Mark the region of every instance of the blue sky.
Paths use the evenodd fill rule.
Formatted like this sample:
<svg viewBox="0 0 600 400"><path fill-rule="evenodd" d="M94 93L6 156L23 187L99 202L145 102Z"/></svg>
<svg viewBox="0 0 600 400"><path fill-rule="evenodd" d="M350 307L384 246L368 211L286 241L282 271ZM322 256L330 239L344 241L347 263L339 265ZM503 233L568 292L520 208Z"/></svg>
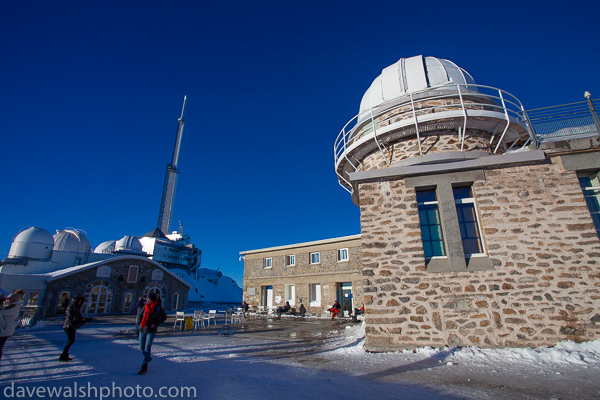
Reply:
<svg viewBox="0 0 600 400"><path fill-rule="evenodd" d="M23 227L39 226L52 232L69 227L85 230L93 246L128 235L142 235L156 227L166 163L170 162L183 96L188 95L174 214L174 227L179 219L195 244L203 250L203 266L220 269L241 283L244 263L238 261L240 251L360 233L359 212L347 192L338 186L333 166L333 142L343 125L357 113L362 95L382 69L402 58L421 55L450 59L469 72L477 83L498 87L517 96L528 109L584 100L584 90L600 98L600 31L597 27L598 1L553 2L405 1L67 1L48 1L16 1L0 3L0 41L2 48L0 99L0 131L2 136L3 192L0 201L0 256L8 254L12 239Z"/></svg>

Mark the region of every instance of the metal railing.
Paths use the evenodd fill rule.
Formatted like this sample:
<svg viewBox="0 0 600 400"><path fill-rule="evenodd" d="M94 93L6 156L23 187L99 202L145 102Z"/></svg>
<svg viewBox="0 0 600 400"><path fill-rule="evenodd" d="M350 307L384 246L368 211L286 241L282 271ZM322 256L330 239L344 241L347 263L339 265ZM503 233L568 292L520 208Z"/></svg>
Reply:
<svg viewBox="0 0 600 400"><path fill-rule="evenodd" d="M586 92L587 101L583 101L574 103L535 109L526 111L530 120L538 142L550 142L569 139L583 138L596 136L600 134L600 123L595 108L595 104L600 106L600 99L592 100L588 93Z"/></svg>
<svg viewBox="0 0 600 400"><path fill-rule="evenodd" d="M392 132L404 129L411 135L415 135L419 146L419 155L423 155L421 147L421 133L435 129L456 130L463 151L467 127L477 127L490 132L490 147L496 139L497 143L493 147L493 152L497 152L502 145L505 151L519 144L522 148L532 142L537 146L537 139L534 135L529 122L527 113L518 99L510 93L488 86L471 84L457 85L447 84L402 96L355 115L342 129L334 142L334 162L340 185L350 192L350 184L345 175L346 165L351 165L350 170L356 171L358 167L356 159L351 159L350 153L369 142L373 141L388 163L385 147L385 136L388 140Z"/></svg>
<svg viewBox="0 0 600 400"><path fill-rule="evenodd" d="M38 321L42 320L45 316L46 311L46 307L42 306L26 306L21 308L19 318L16 327L19 328L31 327L36 325Z"/></svg>

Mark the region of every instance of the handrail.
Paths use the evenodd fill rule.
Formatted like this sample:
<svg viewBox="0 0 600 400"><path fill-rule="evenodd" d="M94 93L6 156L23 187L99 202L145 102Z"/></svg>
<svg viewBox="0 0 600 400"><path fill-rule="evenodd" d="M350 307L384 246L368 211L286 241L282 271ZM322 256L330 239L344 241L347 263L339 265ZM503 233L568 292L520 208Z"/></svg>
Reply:
<svg viewBox="0 0 600 400"><path fill-rule="evenodd" d="M392 99L384 103L363 111L356 115L347 122L337 136L334 142L334 163L339 180L339 184L347 189L350 185L346 177L340 175L337 170L342 160L349 163L353 170L357 171L356 161L349 158L349 150L365 142L375 140L377 147L383 153L380 143L378 130L404 120L410 124L414 124L419 146L419 154L423 155L420 140L420 133L421 117L444 112L459 112L463 119L463 128L461 134L461 150L464 150L464 137L466 133L468 115L467 111L480 111L484 113L498 113L507 122L499 144L512 123L519 125L529 134L528 142L537 142L528 118L520 101L513 95L508 92L490 86L471 84L454 84L425 89ZM375 119L379 119L376 126ZM430 121L431 117L424 120Z"/></svg>

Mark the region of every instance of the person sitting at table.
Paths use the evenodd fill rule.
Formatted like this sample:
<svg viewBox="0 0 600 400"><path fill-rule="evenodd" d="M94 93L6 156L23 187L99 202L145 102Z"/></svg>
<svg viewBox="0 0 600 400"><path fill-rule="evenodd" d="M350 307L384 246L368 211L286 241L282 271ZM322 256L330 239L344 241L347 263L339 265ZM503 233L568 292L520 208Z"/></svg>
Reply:
<svg viewBox="0 0 600 400"><path fill-rule="evenodd" d="M278 313L278 319L280 319L282 313L286 313L290 310L291 306L290 307L289 301L286 301L285 305L282 307L278 307L277 311Z"/></svg>
<svg viewBox="0 0 600 400"><path fill-rule="evenodd" d="M330 311L331 314L332 312L332 320L336 317L341 309L341 307L338 301L336 300L335 300L332 306L328 311Z"/></svg>

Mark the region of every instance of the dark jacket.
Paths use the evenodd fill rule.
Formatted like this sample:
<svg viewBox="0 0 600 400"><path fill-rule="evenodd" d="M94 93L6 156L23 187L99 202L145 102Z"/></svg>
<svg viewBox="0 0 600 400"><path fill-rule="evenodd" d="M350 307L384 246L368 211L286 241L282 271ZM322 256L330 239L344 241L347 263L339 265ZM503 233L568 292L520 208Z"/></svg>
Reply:
<svg viewBox="0 0 600 400"><path fill-rule="evenodd" d="M160 301L154 310L148 317L147 323L145 327L140 329L142 333L156 333L159 325L166 321L167 316L162 305ZM145 304L142 308L142 312L139 313L137 317L137 324L140 325L142 321L143 317L145 313ZM154 328L149 327L155 324Z"/></svg>
<svg viewBox="0 0 600 400"><path fill-rule="evenodd" d="M71 304L69 306L66 311L66 316L65 321L63 325L63 329L67 329L69 326L75 329L77 329L84 325L85 322L87 321L85 317L82 316L79 303L80 297L76 297L71 300Z"/></svg>

